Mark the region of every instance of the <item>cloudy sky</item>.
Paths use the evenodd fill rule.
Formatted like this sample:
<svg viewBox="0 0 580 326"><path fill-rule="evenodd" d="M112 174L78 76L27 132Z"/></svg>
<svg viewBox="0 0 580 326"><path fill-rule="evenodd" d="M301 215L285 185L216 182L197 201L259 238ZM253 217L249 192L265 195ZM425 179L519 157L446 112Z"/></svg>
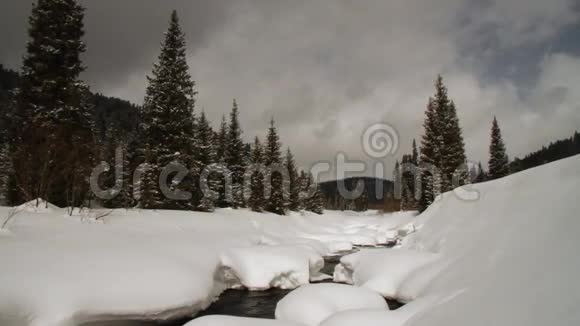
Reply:
<svg viewBox="0 0 580 326"><path fill-rule="evenodd" d="M244 137L250 141L255 135L264 136L270 117L275 116L284 143L292 148L302 167L320 160L333 160L337 152L345 152L350 159L369 160L361 148L361 135L368 125L384 121L395 127L400 137L399 157L410 147L412 138L420 138L426 100L433 92L433 81L438 73L442 74L457 105L469 159L473 161L486 161L490 122L495 114L499 118L510 157L522 155L554 140L568 136L580 127L580 5L577 0L404 0L316 0L84 0L86 15L87 70L83 77L95 91L141 103L145 92L147 76L155 59L172 9L177 9L188 41L189 64L199 92L196 110L204 109L215 125L230 110L233 97L239 101ZM26 40L26 23L32 0L3 0L0 5L0 63L15 69L19 67ZM384 158L389 170L394 158Z"/></svg>

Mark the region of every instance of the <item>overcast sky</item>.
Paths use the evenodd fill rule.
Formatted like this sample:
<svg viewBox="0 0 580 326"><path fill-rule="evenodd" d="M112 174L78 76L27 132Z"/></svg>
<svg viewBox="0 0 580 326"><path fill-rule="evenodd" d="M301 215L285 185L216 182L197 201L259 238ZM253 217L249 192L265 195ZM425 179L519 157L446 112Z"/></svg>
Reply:
<svg viewBox="0 0 580 326"><path fill-rule="evenodd" d="M251 140L255 135L264 136L271 116L277 120L283 142L292 148L300 165L304 167L318 160L331 160L341 150L353 159L367 160L359 143L365 127L378 122L387 122L399 131L401 146L398 157L409 149L412 138L420 138L427 99L433 92L433 81L439 72L443 75L457 107L469 160L486 162L490 124L494 114L498 117L510 157L519 156L580 129L580 6L577 0L436 0L360 0L206 0L83 0L86 9L86 71L83 77L95 91L141 103L145 92L147 75L156 59L171 10L178 9L183 29L187 35L189 64L199 92L196 110L204 109L215 126L223 114L230 112L233 97L239 101L244 138ZM18 70L25 46L27 18L31 7L31 0L1 0L0 5L0 63ZM389 172L394 158L385 158Z"/></svg>

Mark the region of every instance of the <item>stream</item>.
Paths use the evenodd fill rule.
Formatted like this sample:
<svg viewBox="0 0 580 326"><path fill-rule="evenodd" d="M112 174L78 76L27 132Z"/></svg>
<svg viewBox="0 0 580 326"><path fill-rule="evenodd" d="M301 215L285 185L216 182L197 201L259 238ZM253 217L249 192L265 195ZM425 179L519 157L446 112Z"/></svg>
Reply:
<svg viewBox="0 0 580 326"><path fill-rule="evenodd" d="M128 326L181 326L194 319L202 316L211 315L227 315L243 317L249 317L273 319L277 303L292 290L285 290L276 288L264 291L233 290L227 290L221 294L218 300L216 301L205 310L201 312L194 317L190 317L177 320L160 322L141 322L137 321L131 322L108 322L102 326L115 326L119 325ZM333 274L335 266L340 262L340 258L345 255L355 252L360 248L356 248L355 250L338 254L337 255L324 257L325 265L321 272L329 275ZM404 305L394 300L385 299L390 309L395 310ZM331 280L312 283L333 283Z"/></svg>

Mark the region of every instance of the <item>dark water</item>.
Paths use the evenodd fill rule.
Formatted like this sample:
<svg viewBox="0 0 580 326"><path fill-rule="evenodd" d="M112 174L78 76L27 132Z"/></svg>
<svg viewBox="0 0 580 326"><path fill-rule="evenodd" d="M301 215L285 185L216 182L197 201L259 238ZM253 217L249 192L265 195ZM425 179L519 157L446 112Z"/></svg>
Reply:
<svg viewBox="0 0 580 326"><path fill-rule="evenodd" d="M195 318L203 316L210 315L228 315L235 316L274 319L274 315L277 303L292 290L273 289L265 291L227 290L220 295L219 299L204 311L198 314ZM194 317L191 317L178 320L163 322L136 322L130 324L137 326L181 326L194 319ZM334 256L325 257L325 265L321 272L332 275L335 267L339 262L342 256L353 252L351 251L338 254ZM386 299L387 304L391 310L395 310L404 305L396 301ZM329 280L322 282L330 283L333 281ZM107 323L107 326L117 325Z"/></svg>

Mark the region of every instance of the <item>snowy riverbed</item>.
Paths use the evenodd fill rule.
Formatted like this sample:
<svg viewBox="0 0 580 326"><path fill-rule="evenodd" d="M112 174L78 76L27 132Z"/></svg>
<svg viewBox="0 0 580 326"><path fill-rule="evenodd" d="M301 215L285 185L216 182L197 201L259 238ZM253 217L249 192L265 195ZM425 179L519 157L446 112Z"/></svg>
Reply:
<svg viewBox="0 0 580 326"><path fill-rule="evenodd" d="M194 314L206 308L224 289L244 287L263 290L272 287L293 288L322 278L323 256L342 250L351 250L353 245L374 245L392 240L397 228L409 222L413 214L377 215L377 211L363 214L351 212L329 212L322 216L307 213L288 216L252 213L246 210L221 209L214 213L126 210L81 212L69 217L64 209L43 205L38 208L32 204L18 208L0 237L0 259L2 266L0 277L0 325L30 325L49 326L72 325L95 321L129 319L167 319ZM0 216L7 218L14 209L1 207Z"/></svg>

